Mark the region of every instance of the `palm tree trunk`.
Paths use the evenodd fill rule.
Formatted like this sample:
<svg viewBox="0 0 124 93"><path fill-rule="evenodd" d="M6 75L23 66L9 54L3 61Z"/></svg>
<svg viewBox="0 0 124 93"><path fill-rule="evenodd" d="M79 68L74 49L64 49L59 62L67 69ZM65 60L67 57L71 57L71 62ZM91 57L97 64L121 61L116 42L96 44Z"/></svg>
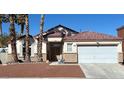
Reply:
<svg viewBox="0 0 124 93"><path fill-rule="evenodd" d="M24 31L24 25L26 24L21 24L21 30L20 35L21 37Z"/></svg>
<svg viewBox="0 0 124 93"><path fill-rule="evenodd" d="M14 19L14 15L10 15L10 30L11 42L12 56L14 60L14 62L18 62L17 52L16 47L16 37L15 28Z"/></svg>
<svg viewBox="0 0 124 93"><path fill-rule="evenodd" d="M2 17L0 15L0 37L2 34Z"/></svg>
<svg viewBox="0 0 124 93"><path fill-rule="evenodd" d="M41 16L40 29L40 33L38 43L38 62L43 62L42 50L42 46L43 36L43 31L44 23L44 19L45 15Z"/></svg>
<svg viewBox="0 0 124 93"><path fill-rule="evenodd" d="M27 14L25 18L26 26L26 53L25 62L31 62L30 57L30 52L29 48L30 44L29 31L29 23L28 16Z"/></svg>

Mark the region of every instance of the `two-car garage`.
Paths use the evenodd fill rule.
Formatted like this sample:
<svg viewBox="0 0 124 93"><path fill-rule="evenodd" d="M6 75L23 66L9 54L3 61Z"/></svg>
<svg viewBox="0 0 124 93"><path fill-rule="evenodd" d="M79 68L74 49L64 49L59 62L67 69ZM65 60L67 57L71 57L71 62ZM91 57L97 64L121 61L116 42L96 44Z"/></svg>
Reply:
<svg viewBox="0 0 124 93"><path fill-rule="evenodd" d="M78 46L78 63L117 63L118 61L118 55L117 46L97 46L93 45L95 46Z"/></svg>
<svg viewBox="0 0 124 93"><path fill-rule="evenodd" d="M66 41L67 43L72 42L73 42L72 51L72 52L78 54L75 56L74 54L73 59L75 58L76 59L75 62L77 59L77 63L116 63L123 62L123 56L122 45L122 41L123 39L119 37L115 36L113 36L101 33L95 32L91 32L85 31L87 32L82 32L78 34L67 38Z"/></svg>

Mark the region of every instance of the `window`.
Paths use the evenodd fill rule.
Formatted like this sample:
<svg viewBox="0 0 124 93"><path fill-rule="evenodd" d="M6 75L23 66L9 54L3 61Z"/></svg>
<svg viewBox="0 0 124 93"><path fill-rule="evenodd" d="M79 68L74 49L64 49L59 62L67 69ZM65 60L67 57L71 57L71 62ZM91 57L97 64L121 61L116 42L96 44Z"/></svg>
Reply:
<svg viewBox="0 0 124 93"><path fill-rule="evenodd" d="M67 52L72 52L72 43L68 43L67 46Z"/></svg>

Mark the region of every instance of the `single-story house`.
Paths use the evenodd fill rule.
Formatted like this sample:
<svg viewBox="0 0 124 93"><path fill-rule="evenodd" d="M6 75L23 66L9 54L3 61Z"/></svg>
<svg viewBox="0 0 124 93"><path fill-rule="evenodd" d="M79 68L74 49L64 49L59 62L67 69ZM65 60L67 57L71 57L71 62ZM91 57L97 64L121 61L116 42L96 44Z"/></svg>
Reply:
<svg viewBox="0 0 124 93"><path fill-rule="evenodd" d="M113 36L101 33L95 32L86 31L82 32L78 32L67 27L60 25L58 25L48 30L43 33L42 51L43 57L43 61L47 61L52 62L58 61L62 59L64 60L64 63L114 63L123 62L122 40L122 38L117 36ZM35 36L31 36L30 34L30 42L31 40L30 47L30 54L32 62L37 60L37 46L38 42L39 34ZM19 59L22 59L23 61L25 54L25 36L21 36L23 37L18 38L16 44L17 42L17 51ZM8 44L8 54L11 54L11 46L12 45Z"/></svg>

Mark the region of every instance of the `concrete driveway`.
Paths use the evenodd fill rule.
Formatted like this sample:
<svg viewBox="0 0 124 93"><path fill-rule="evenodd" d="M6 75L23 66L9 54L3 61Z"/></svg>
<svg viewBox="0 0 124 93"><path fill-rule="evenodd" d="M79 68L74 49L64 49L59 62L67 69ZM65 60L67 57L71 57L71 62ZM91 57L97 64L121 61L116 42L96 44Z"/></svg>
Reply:
<svg viewBox="0 0 124 93"><path fill-rule="evenodd" d="M98 63L94 64L96 63L92 64L92 63L87 64L83 63L85 64L80 64L80 66L84 73L86 77L86 78L91 79L124 79L124 66L120 64L115 64L117 63L112 64L106 63L108 64L101 64L103 63L97 64Z"/></svg>

